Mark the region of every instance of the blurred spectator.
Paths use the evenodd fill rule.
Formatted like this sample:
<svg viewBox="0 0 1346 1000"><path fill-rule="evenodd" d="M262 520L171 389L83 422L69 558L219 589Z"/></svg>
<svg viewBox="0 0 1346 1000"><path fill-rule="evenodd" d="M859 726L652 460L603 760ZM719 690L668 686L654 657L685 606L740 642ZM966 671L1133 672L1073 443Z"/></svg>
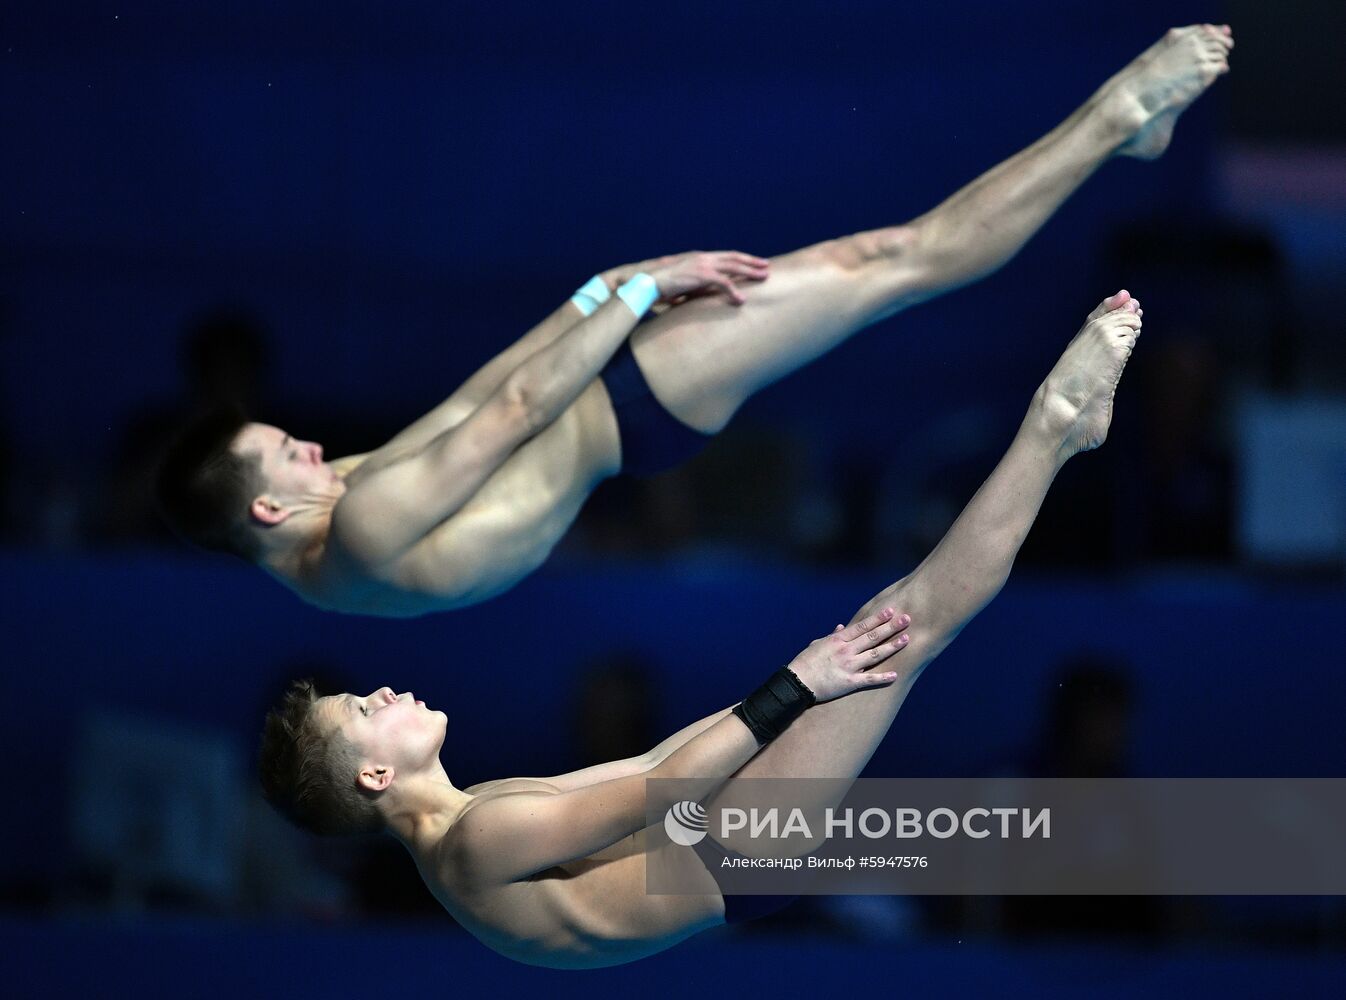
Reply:
<svg viewBox="0 0 1346 1000"><path fill-rule="evenodd" d="M14 522L15 512L11 505L11 489L14 476L14 453L7 426L8 403L3 392L4 386L0 383L0 543L7 542L16 534ZM0 339L7 337L11 328L10 318L11 304L7 295L0 294Z"/></svg>
<svg viewBox="0 0 1346 1000"><path fill-rule="evenodd" d="M100 502L95 531L99 539L116 543L170 540L171 534L155 512L152 490L154 474L163 451L187 422L200 414L226 405L240 408L246 413L256 413L262 404L269 357L268 335L260 320L244 308L224 306L207 311L189 323L181 345L180 361L185 383L183 394L178 399L149 406L130 417L111 470L109 485Z"/></svg>
<svg viewBox="0 0 1346 1000"><path fill-rule="evenodd" d="M1218 345L1223 378L1236 385L1288 389L1304 353L1282 255L1267 233L1218 218L1178 219L1168 217L1139 223L1119 231L1106 252L1104 267L1110 281L1120 281L1141 299L1147 311L1147 329L1164 331L1166 337L1176 328L1188 329Z"/></svg>
<svg viewBox="0 0 1346 1000"><path fill-rule="evenodd" d="M914 567L932 551L993 468L1004 445L1003 427L994 409L978 405L964 405L928 419L926 423L905 436L902 461L878 463L878 482L873 486L871 561L882 568Z"/></svg>
<svg viewBox="0 0 1346 1000"><path fill-rule="evenodd" d="M227 732L203 732L158 719L134 717L103 711L86 720L78 735L72 766L71 798L68 812L75 863L71 891L85 901L105 902L118 908L139 910L150 906L191 907L225 912L237 904L242 837L240 767L236 744Z"/></svg>
<svg viewBox="0 0 1346 1000"><path fill-rule="evenodd" d="M562 540L558 554L562 556L583 551L601 555L624 557L666 553L683 547L699 533L699 499L696 495L690 465L682 465L648 480L622 476L601 483L586 504L573 530Z"/></svg>
<svg viewBox="0 0 1346 1000"><path fill-rule="evenodd" d="M15 536L15 521L11 497L11 482L13 478L14 456L13 449L6 426L0 421L0 543L8 542Z"/></svg>
<svg viewBox="0 0 1346 1000"><path fill-rule="evenodd" d="M641 755L652 749L663 737L656 729L655 693L652 668L642 657L632 654L617 654L588 666L580 673L572 717L572 729L577 768Z"/></svg>
<svg viewBox="0 0 1346 1000"><path fill-rule="evenodd" d="M1137 372L1137 391L1130 396L1142 417L1121 430L1110 487L1127 513L1115 520L1114 545L1124 560L1228 562L1232 555L1233 467L1229 440L1229 403L1238 390L1284 388L1292 382L1303 351L1280 252L1265 233L1220 220L1164 220L1137 224L1119 233L1109 250L1105 266L1140 297L1147 310L1147 331L1160 335L1142 343L1146 359Z"/></svg>
<svg viewBox="0 0 1346 1000"><path fill-rule="evenodd" d="M816 519L797 510L813 496L803 485L807 475L806 448L796 438L778 428L764 429L743 421L714 438L699 456L650 480L622 477L603 483L586 506L577 526L576 540L565 546L606 554L637 556L698 548L736 552L807 553L808 539L816 530Z"/></svg>
<svg viewBox="0 0 1346 1000"><path fill-rule="evenodd" d="M840 463L833 480L836 529L829 540L830 546L816 554L815 559L853 566L880 565L876 548L876 532L881 514L879 504L880 479L889 463L875 461L872 455L858 449L846 449L841 452Z"/></svg>
<svg viewBox="0 0 1346 1000"><path fill-rule="evenodd" d="M1131 519L1130 530L1139 535L1130 551L1138 559L1227 562L1231 558L1233 473L1231 460L1219 430L1225 410L1222 400L1223 360L1211 337L1174 329L1154 350L1151 363L1143 368L1139 397L1143 406L1142 461L1135 463L1137 502L1131 505L1138 515Z"/></svg>
<svg viewBox="0 0 1346 1000"><path fill-rule="evenodd" d="M1081 656L1065 662L1058 672L1056 685L1049 690L1036 756L1029 773L1035 777L1088 778L1113 778L1126 776L1129 769L1127 759L1131 736L1133 694L1129 671L1110 661L1090 656Z"/></svg>
<svg viewBox="0 0 1346 1000"><path fill-rule="evenodd" d="M1130 671L1115 662L1083 655L1065 663L1058 672L1055 686L1048 691L1042 729L1029 773L1033 777L1068 778L1118 778L1127 776L1134 701ZM998 926L1010 936L1053 936L1124 937L1155 941L1166 927L1166 900L1152 896L1010 896L999 900ZM1135 853L1136 838L1145 838L1145 829L1133 826L1124 842L1131 845L1132 856L1124 853L1112 862L1124 866ZM1106 842L1118 819L1100 813L1098 834ZM1097 863L1109 864L1109 852L1101 846Z"/></svg>

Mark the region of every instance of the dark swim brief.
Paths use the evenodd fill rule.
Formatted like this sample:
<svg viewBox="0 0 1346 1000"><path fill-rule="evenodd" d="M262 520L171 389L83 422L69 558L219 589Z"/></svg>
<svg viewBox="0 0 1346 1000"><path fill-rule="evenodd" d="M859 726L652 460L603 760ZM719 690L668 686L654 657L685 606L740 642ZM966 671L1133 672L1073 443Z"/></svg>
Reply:
<svg viewBox="0 0 1346 1000"><path fill-rule="evenodd" d="M796 895L755 895L722 893L725 910L725 922L731 924L753 920L779 911L796 899ZM705 836L693 848L717 884L721 884L719 874L724 859L741 859L743 855L720 844L710 836Z"/></svg>
<svg viewBox="0 0 1346 1000"><path fill-rule="evenodd" d="M617 419L622 449L622 472L639 476L650 476L668 469L696 455L712 437L688 427L667 411L654 396L627 341L621 347L601 373Z"/></svg>

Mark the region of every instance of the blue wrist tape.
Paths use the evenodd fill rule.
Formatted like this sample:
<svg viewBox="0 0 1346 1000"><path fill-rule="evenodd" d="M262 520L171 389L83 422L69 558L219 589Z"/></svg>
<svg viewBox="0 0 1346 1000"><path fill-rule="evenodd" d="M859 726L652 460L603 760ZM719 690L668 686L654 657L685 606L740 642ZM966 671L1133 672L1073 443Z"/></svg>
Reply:
<svg viewBox="0 0 1346 1000"><path fill-rule="evenodd" d="M610 294L606 284L600 276L595 275L573 294L570 301L575 304L586 317L592 315L598 306L610 298Z"/></svg>
<svg viewBox="0 0 1346 1000"><path fill-rule="evenodd" d="M610 293L606 283L600 275L594 275L578 290L578 294L585 294L600 304L607 301L610 297Z"/></svg>
<svg viewBox="0 0 1346 1000"><path fill-rule="evenodd" d="M660 295L656 281L648 274L642 272L635 275L617 290L617 294L639 319L643 317Z"/></svg>

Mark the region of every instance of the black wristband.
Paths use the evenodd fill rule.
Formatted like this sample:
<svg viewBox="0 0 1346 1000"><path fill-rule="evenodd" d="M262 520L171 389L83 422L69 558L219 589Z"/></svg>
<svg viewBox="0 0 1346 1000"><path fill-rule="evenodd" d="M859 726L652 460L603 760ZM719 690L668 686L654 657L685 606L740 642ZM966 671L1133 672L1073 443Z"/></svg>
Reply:
<svg viewBox="0 0 1346 1000"><path fill-rule="evenodd" d="M760 746L774 740L801 714L816 702L815 694L787 667L783 667L771 676L765 684L733 708L733 712L750 730Z"/></svg>

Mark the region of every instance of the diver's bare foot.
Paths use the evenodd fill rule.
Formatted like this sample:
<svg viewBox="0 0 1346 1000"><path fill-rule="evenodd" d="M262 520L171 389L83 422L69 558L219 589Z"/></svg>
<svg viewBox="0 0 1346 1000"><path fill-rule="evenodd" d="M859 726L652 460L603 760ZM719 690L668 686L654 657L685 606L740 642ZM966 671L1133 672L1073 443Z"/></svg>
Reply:
<svg viewBox="0 0 1346 1000"><path fill-rule="evenodd" d="M1086 323L1100 318L1105 314L1123 306L1129 301L1135 302L1134 309L1137 314L1143 317L1143 311L1140 307L1139 301L1134 299L1126 289L1122 289L1115 294L1104 299L1086 318Z"/></svg>
<svg viewBox="0 0 1346 1000"><path fill-rule="evenodd" d="M1040 406L1043 424L1060 444L1065 457L1100 446L1105 440L1112 416L1112 402L1119 379L1139 335L1142 323L1139 301L1123 290L1105 300L1092 312L1039 389L1035 403Z"/></svg>
<svg viewBox="0 0 1346 1000"><path fill-rule="evenodd" d="M1167 148L1178 116L1220 76L1229 71L1228 56L1234 44L1230 27L1202 24L1171 29L1158 41L1107 82L1097 94L1100 109L1128 136L1117 150L1118 154L1146 159L1157 158Z"/></svg>

